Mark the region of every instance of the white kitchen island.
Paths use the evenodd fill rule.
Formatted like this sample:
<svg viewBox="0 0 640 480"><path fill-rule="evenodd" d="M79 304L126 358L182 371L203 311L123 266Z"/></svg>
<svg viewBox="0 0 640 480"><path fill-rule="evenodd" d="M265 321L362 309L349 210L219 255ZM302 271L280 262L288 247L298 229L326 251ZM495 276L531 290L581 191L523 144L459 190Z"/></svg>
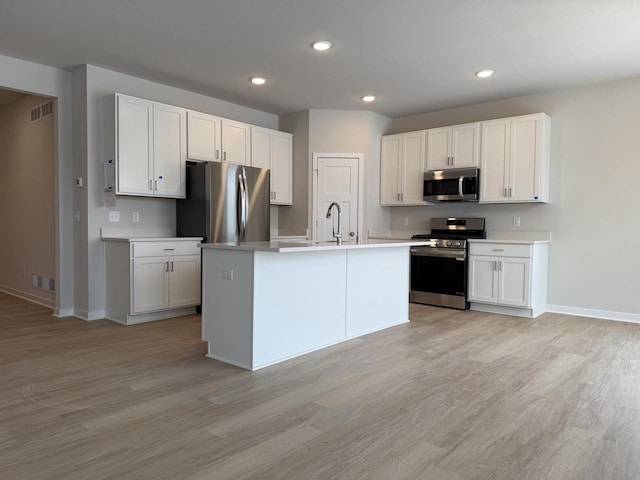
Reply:
<svg viewBox="0 0 640 480"><path fill-rule="evenodd" d="M419 241L372 241L361 243L346 243L280 242L272 241L237 244L202 244L202 319L203 339L208 342L208 356L250 370L254 370L365 334L408 322L409 266L409 250L411 245L424 245Z"/></svg>

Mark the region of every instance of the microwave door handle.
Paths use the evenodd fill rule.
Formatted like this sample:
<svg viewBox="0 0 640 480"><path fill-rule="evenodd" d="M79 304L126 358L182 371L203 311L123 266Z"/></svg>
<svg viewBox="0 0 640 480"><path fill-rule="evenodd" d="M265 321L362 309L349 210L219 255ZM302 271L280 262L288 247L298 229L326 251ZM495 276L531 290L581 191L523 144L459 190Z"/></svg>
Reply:
<svg viewBox="0 0 640 480"><path fill-rule="evenodd" d="M460 176L458 180L458 192L461 198L462 197L464 196L463 189L463 184L464 176Z"/></svg>

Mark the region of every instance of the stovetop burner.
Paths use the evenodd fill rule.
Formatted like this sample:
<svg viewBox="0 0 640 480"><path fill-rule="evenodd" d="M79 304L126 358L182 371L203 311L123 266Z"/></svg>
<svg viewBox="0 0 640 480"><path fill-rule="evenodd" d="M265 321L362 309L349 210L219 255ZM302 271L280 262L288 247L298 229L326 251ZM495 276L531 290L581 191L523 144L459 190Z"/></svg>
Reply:
<svg viewBox="0 0 640 480"><path fill-rule="evenodd" d="M481 239L486 238L485 225L485 218L478 218L451 217L447 218L431 218L431 233L413 235L412 239L429 240L433 242L428 246L437 247L442 247L465 248L467 239Z"/></svg>

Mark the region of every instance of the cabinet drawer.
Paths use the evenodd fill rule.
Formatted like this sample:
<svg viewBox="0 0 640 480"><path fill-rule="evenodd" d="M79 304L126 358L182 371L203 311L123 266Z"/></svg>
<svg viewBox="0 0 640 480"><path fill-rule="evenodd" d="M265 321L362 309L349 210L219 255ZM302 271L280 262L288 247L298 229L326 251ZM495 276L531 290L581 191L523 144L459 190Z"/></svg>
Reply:
<svg viewBox="0 0 640 480"><path fill-rule="evenodd" d="M182 242L169 241L165 242L132 242L132 257L139 257L165 256L188 255L200 255L200 250L197 246L199 242L193 241L184 241Z"/></svg>
<svg viewBox="0 0 640 480"><path fill-rule="evenodd" d="M532 245L510 244L506 244L470 243L469 255L497 256L504 257L519 257L530 258L532 255Z"/></svg>

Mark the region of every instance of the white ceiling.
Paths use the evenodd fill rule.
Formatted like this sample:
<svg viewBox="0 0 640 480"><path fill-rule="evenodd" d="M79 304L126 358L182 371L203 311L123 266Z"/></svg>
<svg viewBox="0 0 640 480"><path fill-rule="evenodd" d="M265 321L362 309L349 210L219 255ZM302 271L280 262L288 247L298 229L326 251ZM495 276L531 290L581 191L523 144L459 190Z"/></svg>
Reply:
<svg viewBox="0 0 640 480"><path fill-rule="evenodd" d="M310 109L367 109L392 118L543 91L640 75L640 0L227 0L0 0L0 54L66 69L87 63L143 77L277 114ZM309 44L318 39L329 39L335 47L324 53L313 52ZM479 80L473 74L483 68L495 68L496 74L491 79ZM252 86L248 79L257 73L266 77L269 83L261 87ZM362 104L360 96L371 93L379 98L374 104Z"/></svg>

